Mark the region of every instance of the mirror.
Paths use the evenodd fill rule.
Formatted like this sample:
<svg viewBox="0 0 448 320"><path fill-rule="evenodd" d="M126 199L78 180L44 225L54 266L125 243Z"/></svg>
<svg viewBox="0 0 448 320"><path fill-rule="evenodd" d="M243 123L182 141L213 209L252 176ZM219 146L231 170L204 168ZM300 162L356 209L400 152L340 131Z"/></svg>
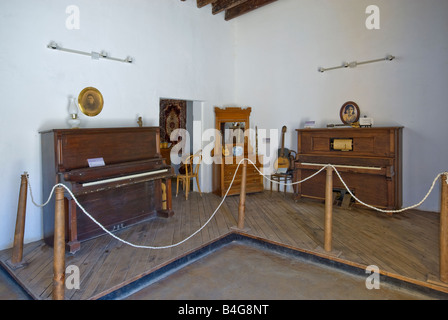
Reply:
<svg viewBox="0 0 448 320"><path fill-rule="evenodd" d="M223 144L227 144L244 143L244 134L246 127L246 126L245 122L223 122L220 129L223 139Z"/></svg>

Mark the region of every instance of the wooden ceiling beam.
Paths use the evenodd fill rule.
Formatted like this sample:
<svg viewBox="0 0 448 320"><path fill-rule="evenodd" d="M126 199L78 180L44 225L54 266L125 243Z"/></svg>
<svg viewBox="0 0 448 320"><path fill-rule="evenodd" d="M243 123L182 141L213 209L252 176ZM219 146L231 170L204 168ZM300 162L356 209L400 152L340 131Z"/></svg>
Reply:
<svg viewBox="0 0 448 320"><path fill-rule="evenodd" d="M232 19L264 6L274 2L278 0L247 0L241 4L226 10L225 16L225 20L228 21Z"/></svg>
<svg viewBox="0 0 448 320"><path fill-rule="evenodd" d="M248 0L217 0L213 3L212 4L212 14L215 15L221 12L239 5L242 4Z"/></svg>
<svg viewBox="0 0 448 320"><path fill-rule="evenodd" d="M217 1L218 0L197 0L197 7L200 8L201 8L209 4L211 4Z"/></svg>

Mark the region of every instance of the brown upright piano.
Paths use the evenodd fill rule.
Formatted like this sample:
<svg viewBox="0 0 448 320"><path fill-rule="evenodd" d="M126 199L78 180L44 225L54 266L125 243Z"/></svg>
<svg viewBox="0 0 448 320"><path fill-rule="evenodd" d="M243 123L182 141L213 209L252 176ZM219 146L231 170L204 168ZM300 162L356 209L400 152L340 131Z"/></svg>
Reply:
<svg viewBox="0 0 448 320"><path fill-rule="evenodd" d="M43 198L46 199L55 184L62 183L66 185L85 209L108 230L113 232L142 221L156 216L169 217L173 215L171 203L171 178L173 174L172 168L166 164L160 154L160 137L159 128L152 127L130 128L72 129L58 129L41 132L42 154ZM69 194L65 191L66 211L66 241L69 251L73 253L79 250L81 242L106 233L81 211ZM53 245L54 225L54 206L48 205L44 207L44 238L47 244Z"/></svg>
<svg viewBox="0 0 448 320"><path fill-rule="evenodd" d="M356 128L349 127L345 128L309 129L297 129L298 137L298 150L296 159L294 180L299 181L308 177L327 164L333 164L356 197L367 204L384 209L400 209L402 205L402 181L401 172L402 154L401 150L402 140L402 127L390 127ZM300 184L295 185L296 198L306 197L320 199L325 199L325 173L322 173ZM334 173L333 181L335 189L344 190L346 189Z"/></svg>

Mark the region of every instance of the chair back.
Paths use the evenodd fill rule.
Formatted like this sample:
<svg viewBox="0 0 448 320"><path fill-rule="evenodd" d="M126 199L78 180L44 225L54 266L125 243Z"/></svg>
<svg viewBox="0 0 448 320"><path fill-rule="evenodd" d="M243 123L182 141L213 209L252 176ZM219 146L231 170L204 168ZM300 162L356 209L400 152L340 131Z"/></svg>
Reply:
<svg viewBox="0 0 448 320"><path fill-rule="evenodd" d="M189 156L185 161L186 175L192 177L197 177L199 172L199 168L202 161L202 149L194 154Z"/></svg>

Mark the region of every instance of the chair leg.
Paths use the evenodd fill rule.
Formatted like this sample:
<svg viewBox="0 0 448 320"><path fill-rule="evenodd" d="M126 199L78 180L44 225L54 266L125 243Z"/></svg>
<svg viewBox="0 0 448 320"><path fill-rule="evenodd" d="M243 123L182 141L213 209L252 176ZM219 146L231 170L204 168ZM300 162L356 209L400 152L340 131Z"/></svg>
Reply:
<svg viewBox="0 0 448 320"><path fill-rule="evenodd" d="M186 190L185 192L186 196L186 200L188 200L188 195L190 187L190 180L188 179L186 180L185 181L185 186Z"/></svg>
<svg viewBox="0 0 448 320"><path fill-rule="evenodd" d="M176 194L176 198L178 196L179 184L179 178L177 178Z"/></svg>
<svg viewBox="0 0 448 320"><path fill-rule="evenodd" d="M200 189L198 177L196 177L196 181L198 189L199 192L202 197L201 189Z"/></svg>
<svg viewBox="0 0 448 320"><path fill-rule="evenodd" d="M287 179L288 181L287 176L285 176L285 181L284 190L284 194L286 197L287 183Z"/></svg>

